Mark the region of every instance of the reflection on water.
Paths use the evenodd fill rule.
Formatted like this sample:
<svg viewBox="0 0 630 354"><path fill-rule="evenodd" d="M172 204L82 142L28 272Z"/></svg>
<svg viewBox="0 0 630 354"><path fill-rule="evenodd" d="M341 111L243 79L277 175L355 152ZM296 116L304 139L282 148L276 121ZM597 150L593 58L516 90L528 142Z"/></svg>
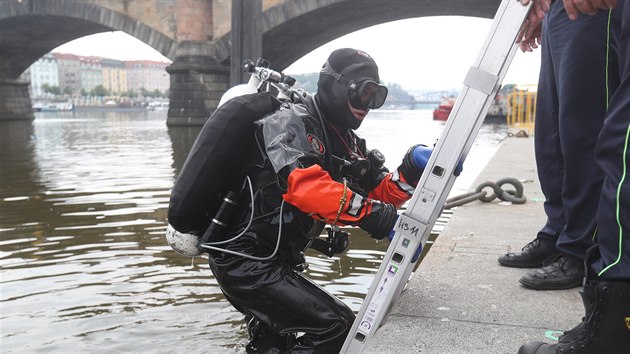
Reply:
<svg viewBox="0 0 630 354"><path fill-rule="evenodd" d="M39 113L33 122L0 122L0 290L1 352L84 352L89 350L131 352L208 352L241 352L246 335L241 315L224 300L204 258L187 259L178 255L167 246L163 238L170 189L200 128L166 127L164 112L75 112L71 113ZM328 258L309 251L307 275L357 311L387 247L387 242L378 243L352 228L351 250L339 257ZM431 144L438 138L444 123L431 121L431 111L373 112L360 131L372 148L377 147L391 159L385 164L394 169L408 147L419 142ZM506 131L503 125L485 125L464 167L473 180ZM470 184L463 180L463 191Z"/></svg>

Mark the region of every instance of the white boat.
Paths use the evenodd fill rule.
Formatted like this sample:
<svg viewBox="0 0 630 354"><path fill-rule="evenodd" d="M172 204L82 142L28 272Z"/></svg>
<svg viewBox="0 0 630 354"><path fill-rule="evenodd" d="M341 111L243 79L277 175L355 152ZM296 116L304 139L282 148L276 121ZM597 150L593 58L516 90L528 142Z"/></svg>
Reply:
<svg viewBox="0 0 630 354"><path fill-rule="evenodd" d="M64 102L38 102L33 105L33 110L36 111L72 111L74 108L74 104L68 100Z"/></svg>
<svg viewBox="0 0 630 354"><path fill-rule="evenodd" d="M159 101L149 102L146 108L149 110L154 111L152 110L159 111L168 110L169 108L169 103L168 101L164 102L165 101L157 102Z"/></svg>

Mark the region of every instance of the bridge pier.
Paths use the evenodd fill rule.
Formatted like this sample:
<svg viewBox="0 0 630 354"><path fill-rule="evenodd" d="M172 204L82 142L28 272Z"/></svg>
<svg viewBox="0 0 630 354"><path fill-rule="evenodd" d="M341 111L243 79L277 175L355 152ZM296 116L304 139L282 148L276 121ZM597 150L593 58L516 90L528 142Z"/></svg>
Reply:
<svg viewBox="0 0 630 354"><path fill-rule="evenodd" d="M197 24L213 24L211 2L204 0L175 0L182 15L177 17L177 36L179 40L175 52L173 64L166 68L171 77L169 110L168 114L167 125L202 125L217 107L221 97L230 87L243 82L249 77L242 72L241 63L244 58L255 60L261 56L262 50L262 31L261 33L262 0L231 0L231 42L224 47L213 42L212 26ZM229 51L230 61L216 59L221 56L218 52L225 52L226 46Z"/></svg>
<svg viewBox="0 0 630 354"><path fill-rule="evenodd" d="M232 0L231 30L230 34L231 38L230 55L230 86L234 86L242 83L246 83L249 78L249 74L244 73L242 69L242 61L248 58L254 62L262 56L262 42L263 38L261 29L262 7L262 0Z"/></svg>
<svg viewBox="0 0 630 354"><path fill-rule="evenodd" d="M0 79L0 121L13 120L29 120L34 119L34 116L29 91L29 84L30 83L11 79Z"/></svg>
<svg viewBox="0 0 630 354"><path fill-rule="evenodd" d="M173 63L166 69L170 76L170 101L167 122L168 126L187 125L203 125L207 119L217 107L222 95L229 87L229 78L230 70L229 66L218 63L215 58L206 51L207 43L190 43L181 43Z"/></svg>

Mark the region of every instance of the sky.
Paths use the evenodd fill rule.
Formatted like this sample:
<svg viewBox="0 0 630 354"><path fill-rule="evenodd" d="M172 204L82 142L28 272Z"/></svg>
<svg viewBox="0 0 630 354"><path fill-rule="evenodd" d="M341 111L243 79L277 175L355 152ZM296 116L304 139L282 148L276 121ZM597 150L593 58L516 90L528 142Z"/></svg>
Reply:
<svg viewBox="0 0 630 354"><path fill-rule="evenodd" d="M317 72L332 50L339 48L349 47L360 49L370 54L378 64L381 80L388 83L397 83L404 89L409 91L432 90L459 90L469 68L474 62L487 36L492 20L479 18L452 16L441 16L410 19L391 22L371 27L346 35L321 46L292 64L284 72L288 75ZM107 32L81 38L58 47L53 51L85 55L92 55L121 60L137 60L142 59L164 61L169 60L156 51L140 41L121 32ZM540 65L540 50L533 53L523 53L518 51L503 82L505 84L536 84Z"/></svg>

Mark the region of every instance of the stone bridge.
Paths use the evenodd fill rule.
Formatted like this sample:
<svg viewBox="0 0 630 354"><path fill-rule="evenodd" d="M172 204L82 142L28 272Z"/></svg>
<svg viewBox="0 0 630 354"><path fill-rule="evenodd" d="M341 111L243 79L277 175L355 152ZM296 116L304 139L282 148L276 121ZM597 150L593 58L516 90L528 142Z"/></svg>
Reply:
<svg viewBox="0 0 630 354"><path fill-rule="evenodd" d="M139 39L173 61L167 70L171 74L170 105L167 124L202 124L216 107L223 92L231 85L242 82L243 76L239 68L242 59L263 57L271 62L274 69L281 70L319 46L348 33L374 25L400 19L428 16L455 15L492 18L501 0L219 0L0 0L0 114L0 119L33 118L27 85L16 80L23 71L45 54L60 45L80 37L106 31L122 31Z"/></svg>

